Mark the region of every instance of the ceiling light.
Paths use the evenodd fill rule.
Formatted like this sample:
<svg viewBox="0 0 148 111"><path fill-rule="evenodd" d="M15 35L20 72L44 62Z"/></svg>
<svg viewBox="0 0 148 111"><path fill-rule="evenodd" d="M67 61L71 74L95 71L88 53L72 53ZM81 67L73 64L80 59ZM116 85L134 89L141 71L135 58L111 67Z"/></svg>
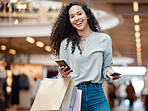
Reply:
<svg viewBox="0 0 148 111"><path fill-rule="evenodd" d="M26 41L33 44L34 42L35 44L35 39L31 37L26 37Z"/></svg>
<svg viewBox="0 0 148 111"><path fill-rule="evenodd" d="M138 52L137 55L139 58L141 56L141 52Z"/></svg>
<svg viewBox="0 0 148 111"><path fill-rule="evenodd" d="M12 71L11 70L7 70L7 77L10 78L12 77Z"/></svg>
<svg viewBox="0 0 148 111"><path fill-rule="evenodd" d="M12 78L7 78L6 82L7 80L7 85L10 86L12 85Z"/></svg>
<svg viewBox="0 0 148 111"><path fill-rule="evenodd" d="M137 48L137 52L141 52L141 48Z"/></svg>
<svg viewBox="0 0 148 111"><path fill-rule="evenodd" d="M141 56L141 52L142 51L138 52L137 53L138 56L140 54Z"/></svg>
<svg viewBox="0 0 148 111"><path fill-rule="evenodd" d="M10 0L11 3L15 3L19 0Z"/></svg>
<svg viewBox="0 0 148 111"><path fill-rule="evenodd" d="M7 86L6 89L8 93L11 93L11 89L12 91L11 86Z"/></svg>
<svg viewBox="0 0 148 111"><path fill-rule="evenodd" d="M26 9L27 7L26 3L25 5L24 3L22 6L22 9Z"/></svg>
<svg viewBox="0 0 148 111"><path fill-rule="evenodd" d="M18 3L17 5L17 9L26 9L27 7L27 5L26 4L22 4Z"/></svg>
<svg viewBox="0 0 148 111"><path fill-rule="evenodd" d="M141 56L138 56L137 59L138 62L142 62L142 60Z"/></svg>
<svg viewBox="0 0 148 111"><path fill-rule="evenodd" d="M140 26L139 25L135 25L134 27L135 31L139 32L140 30Z"/></svg>
<svg viewBox="0 0 148 111"><path fill-rule="evenodd" d="M139 65L140 62L141 65L142 61L141 57L137 57L137 61Z"/></svg>
<svg viewBox="0 0 148 111"><path fill-rule="evenodd" d="M141 53L141 50L137 50L137 53ZM140 47L140 49L141 49L141 48Z"/></svg>
<svg viewBox="0 0 148 111"><path fill-rule="evenodd" d="M137 61L140 61L138 62L142 61L141 55L138 55L137 57Z"/></svg>
<svg viewBox="0 0 148 111"><path fill-rule="evenodd" d="M138 54L137 55L137 59L141 59L141 53L140 53Z"/></svg>
<svg viewBox="0 0 148 111"><path fill-rule="evenodd" d="M45 50L49 52L51 52L51 50L52 50L50 46L45 46Z"/></svg>
<svg viewBox="0 0 148 111"><path fill-rule="evenodd" d="M44 47L44 43L39 41L35 43L37 44L36 45L39 47Z"/></svg>
<svg viewBox="0 0 148 111"><path fill-rule="evenodd" d="M19 24L17 23L19 22L17 18L14 23L15 24Z"/></svg>
<svg viewBox="0 0 148 111"><path fill-rule="evenodd" d="M1 45L1 50L6 50L6 46L5 45Z"/></svg>
<svg viewBox="0 0 148 111"><path fill-rule="evenodd" d="M134 21L135 23L139 23L139 15L134 15Z"/></svg>
<svg viewBox="0 0 148 111"><path fill-rule="evenodd" d="M136 43L140 43L142 41L140 39L136 39Z"/></svg>
<svg viewBox="0 0 148 111"><path fill-rule="evenodd" d="M139 43L137 43L136 46L137 48L141 48L141 44Z"/></svg>
<svg viewBox="0 0 148 111"><path fill-rule="evenodd" d="M133 4L133 10L136 12L140 11L139 10L139 3L136 1L134 1Z"/></svg>
<svg viewBox="0 0 148 111"><path fill-rule="evenodd" d="M140 38L140 32L135 32L135 36L136 38Z"/></svg>
<svg viewBox="0 0 148 111"><path fill-rule="evenodd" d="M13 55L17 54L15 53L17 52L13 49L9 49L9 53Z"/></svg>

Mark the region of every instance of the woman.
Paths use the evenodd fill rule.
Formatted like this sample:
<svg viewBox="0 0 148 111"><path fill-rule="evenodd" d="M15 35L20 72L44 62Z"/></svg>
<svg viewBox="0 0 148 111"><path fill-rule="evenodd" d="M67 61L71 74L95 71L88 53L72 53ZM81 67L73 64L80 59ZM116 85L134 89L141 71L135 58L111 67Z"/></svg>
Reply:
<svg viewBox="0 0 148 111"><path fill-rule="evenodd" d="M56 55L60 55L60 59L66 61L67 63L71 68L70 70L66 71L65 71L67 67L60 67L59 70L60 74L64 77L71 76L72 79L75 80L75 84L78 88L82 90L82 101L81 110L84 111L110 111L110 109L105 97L102 87L102 84L104 80L109 81L114 80L120 78L120 76L114 76L116 77L109 76L114 72L111 67L112 65L112 48L111 39L107 34L99 33L100 27L98 23L90 9L83 3L78 2L74 2L64 7L59 16L53 27L51 34L51 44Z"/></svg>

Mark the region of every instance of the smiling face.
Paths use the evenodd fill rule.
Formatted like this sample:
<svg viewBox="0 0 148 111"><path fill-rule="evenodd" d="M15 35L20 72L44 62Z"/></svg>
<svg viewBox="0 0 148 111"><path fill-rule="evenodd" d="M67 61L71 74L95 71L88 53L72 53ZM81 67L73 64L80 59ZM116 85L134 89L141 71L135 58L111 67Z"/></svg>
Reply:
<svg viewBox="0 0 148 111"><path fill-rule="evenodd" d="M70 21L73 27L76 28L77 31L83 31L84 29L89 27L88 21L87 20L88 18L85 12L82 8L81 6L76 5L72 6L69 10L69 15Z"/></svg>

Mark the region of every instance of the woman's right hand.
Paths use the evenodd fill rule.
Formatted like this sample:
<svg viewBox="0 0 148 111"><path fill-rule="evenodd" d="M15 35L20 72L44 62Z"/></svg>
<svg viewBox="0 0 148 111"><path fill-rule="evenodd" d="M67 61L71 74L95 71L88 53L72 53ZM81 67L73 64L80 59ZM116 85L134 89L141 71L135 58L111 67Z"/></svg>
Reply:
<svg viewBox="0 0 148 111"><path fill-rule="evenodd" d="M58 68L60 69L59 70L60 74L64 77L67 77L68 76L71 71L72 73L72 69L71 69L67 71L64 71L67 69L67 65L66 67L62 66Z"/></svg>

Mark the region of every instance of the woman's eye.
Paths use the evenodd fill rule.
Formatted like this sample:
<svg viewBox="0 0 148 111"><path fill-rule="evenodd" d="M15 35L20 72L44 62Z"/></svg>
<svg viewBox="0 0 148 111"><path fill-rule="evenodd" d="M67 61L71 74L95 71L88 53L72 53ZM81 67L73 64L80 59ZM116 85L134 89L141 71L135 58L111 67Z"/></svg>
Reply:
<svg viewBox="0 0 148 111"><path fill-rule="evenodd" d="M70 18L74 18L74 16L70 16Z"/></svg>
<svg viewBox="0 0 148 111"><path fill-rule="evenodd" d="M82 13L78 13L78 15L82 15Z"/></svg>

